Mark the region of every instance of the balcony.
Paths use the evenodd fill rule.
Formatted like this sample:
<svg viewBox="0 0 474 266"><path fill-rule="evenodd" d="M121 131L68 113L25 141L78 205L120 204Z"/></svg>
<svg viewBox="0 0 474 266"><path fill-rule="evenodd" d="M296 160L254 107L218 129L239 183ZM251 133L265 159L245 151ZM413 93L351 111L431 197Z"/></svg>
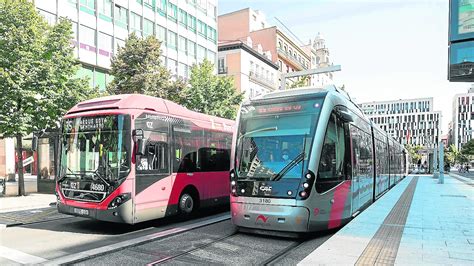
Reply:
<svg viewBox="0 0 474 266"><path fill-rule="evenodd" d="M251 80L255 82L272 90L276 89L277 87L275 81L270 79L269 77L265 77L265 76L259 73L253 72L255 71L250 71L249 75L250 79Z"/></svg>
<svg viewBox="0 0 474 266"><path fill-rule="evenodd" d="M305 69L309 69L307 67L291 54L285 51L281 48L277 48L277 50L278 54L285 58L289 61L296 65L302 69L307 70ZM282 69L279 70L282 71Z"/></svg>
<svg viewBox="0 0 474 266"><path fill-rule="evenodd" d="M218 68L218 74L227 74L228 72L228 68L226 65L225 67L221 66L219 67Z"/></svg>

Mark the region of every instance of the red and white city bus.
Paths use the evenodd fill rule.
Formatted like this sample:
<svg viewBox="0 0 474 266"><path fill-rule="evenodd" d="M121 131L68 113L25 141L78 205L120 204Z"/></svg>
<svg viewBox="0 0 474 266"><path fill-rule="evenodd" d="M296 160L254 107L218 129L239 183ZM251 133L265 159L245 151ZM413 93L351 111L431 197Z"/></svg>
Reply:
<svg viewBox="0 0 474 266"><path fill-rule="evenodd" d="M229 203L229 176L230 154L234 121L207 115L191 111L175 103L163 99L134 94L98 98L79 103L66 113L62 121L61 146L59 170L56 188L58 210L62 213L93 218L99 220L132 224L176 214L190 214L200 207Z"/></svg>

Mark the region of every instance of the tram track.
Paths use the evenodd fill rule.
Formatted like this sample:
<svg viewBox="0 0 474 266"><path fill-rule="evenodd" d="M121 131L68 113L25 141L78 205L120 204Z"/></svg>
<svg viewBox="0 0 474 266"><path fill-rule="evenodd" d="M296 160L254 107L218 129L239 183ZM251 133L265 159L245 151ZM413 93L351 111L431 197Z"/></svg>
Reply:
<svg viewBox="0 0 474 266"><path fill-rule="evenodd" d="M174 255L166 257L156 261L147 264L147 266L159 265L172 260L189 254L193 252L198 250L203 249L219 242L225 241L227 239L239 233L236 230L231 233L216 239L209 242L198 245L190 249Z"/></svg>
<svg viewBox="0 0 474 266"><path fill-rule="evenodd" d="M301 241L296 241L292 243L285 248L281 250L277 253L267 259L260 264L260 265L265 266L270 265L274 265L277 263L290 252L304 244L307 241L305 240L299 240Z"/></svg>

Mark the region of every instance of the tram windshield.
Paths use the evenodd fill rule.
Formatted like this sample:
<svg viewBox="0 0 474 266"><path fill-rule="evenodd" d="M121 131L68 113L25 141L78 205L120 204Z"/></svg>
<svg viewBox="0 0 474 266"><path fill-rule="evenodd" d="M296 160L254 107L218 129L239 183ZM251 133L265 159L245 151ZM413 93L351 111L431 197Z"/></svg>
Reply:
<svg viewBox="0 0 474 266"><path fill-rule="evenodd" d="M314 133L322 102L322 100L314 100L305 102L277 104L261 106L248 106L242 108L237 147L238 150L236 163L238 178L241 179L254 180L277 181L283 179L299 179L302 175L308 160Z"/></svg>

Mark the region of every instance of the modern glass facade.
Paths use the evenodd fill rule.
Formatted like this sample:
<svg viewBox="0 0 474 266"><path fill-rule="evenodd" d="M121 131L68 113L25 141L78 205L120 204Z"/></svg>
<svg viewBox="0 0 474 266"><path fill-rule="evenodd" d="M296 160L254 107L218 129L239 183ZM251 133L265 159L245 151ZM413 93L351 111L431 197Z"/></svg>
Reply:
<svg viewBox="0 0 474 266"><path fill-rule="evenodd" d="M154 35L162 42L162 61L170 70L175 77L189 78L190 67L194 64L206 59L216 64L217 42L217 0L60 0L34 0L37 9L47 20L51 24L55 24L59 17L66 17L72 20L74 33L73 42L75 46L75 54L83 65L77 75L90 77L90 85L104 91L106 85L113 79L108 74L110 67L110 60L117 51L118 47L123 46L128 35L133 32L142 37Z"/></svg>
<svg viewBox="0 0 474 266"><path fill-rule="evenodd" d="M448 78L450 81L473 82L474 80L474 0L450 0L449 32L449 65Z"/></svg>

